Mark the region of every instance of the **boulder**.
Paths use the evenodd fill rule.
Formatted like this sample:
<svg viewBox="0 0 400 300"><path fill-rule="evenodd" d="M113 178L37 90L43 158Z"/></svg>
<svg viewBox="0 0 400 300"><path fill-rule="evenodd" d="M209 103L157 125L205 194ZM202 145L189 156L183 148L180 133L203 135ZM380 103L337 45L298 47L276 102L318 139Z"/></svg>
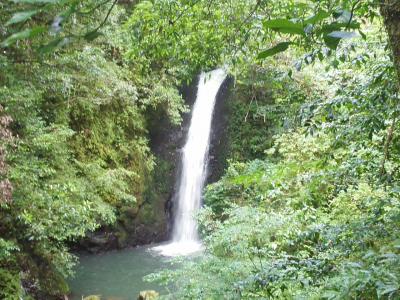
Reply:
<svg viewBox="0 0 400 300"><path fill-rule="evenodd" d="M136 299L141 300L154 300L158 298L160 294L153 290L145 290L140 292L138 298Z"/></svg>
<svg viewBox="0 0 400 300"><path fill-rule="evenodd" d="M85 300L101 300L101 299L100 295L92 295L88 296L82 299Z"/></svg>

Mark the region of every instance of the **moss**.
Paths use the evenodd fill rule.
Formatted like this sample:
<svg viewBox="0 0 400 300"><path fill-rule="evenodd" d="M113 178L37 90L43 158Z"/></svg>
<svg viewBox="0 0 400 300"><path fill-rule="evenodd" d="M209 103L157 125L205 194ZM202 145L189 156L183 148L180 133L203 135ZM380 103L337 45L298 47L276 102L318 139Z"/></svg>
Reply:
<svg viewBox="0 0 400 300"><path fill-rule="evenodd" d="M171 196L175 179L175 165L173 161L169 161L160 157L156 157L156 166L153 171L150 178L148 180L146 190L144 196L144 202L137 213L136 218L136 223L145 225L149 231L153 231L160 232L166 229L167 225L165 210L165 203Z"/></svg>
<svg viewBox="0 0 400 300"><path fill-rule="evenodd" d="M22 292L20 278L18 274L14 274L2 268L0 268L0 299L14 300L19 300L22 296Z"/></svg>
<svg viewBox="0 0 400 300"><path fill-rule="evenodd" d="M388 33L390 44L392 49L395 66L397 70L398 79L400 82L400 2L397 0L386 0L381 2L381 13L384 19L384 22Z"/></svg>
<svg viewBox="0 0 400 300"><path fill-rule="evenodd" d="M309 96L306 91L294 83L290 79L281 76L281 71L274 69L263 69L253 66L249 66L241 76L241 80L236 83L235 88L229 101L227 101L229 118L228 127L228 148L227 159L245 161L264 158L266 149L269 149L272 145L272 137L283 130L296 126L297 119L294 117L297 113L302 103L304 103Z"/></svg>
<svg viewBox="0 0 400 300"><path fill-rule="evenodd" d="M117 238L118 247L121 248L123 248L127 246L128 244L128 234L124 227L120 226L117 226L116 229L115 235Z"/></svg>
<svg viewBox="0 0 400 300"><path fill-rule="evenodd" d="M45 268L47 269L42 269L40 274L39 275L39 283L40 281L41 291L42 291L47 294L53 296L57 296L64 295L69 293L69 287L64 277L58 272L49 268Z"/></svg>
<svg viewBox="0 0 400 300"><path fill-rule="evenodd" d="M71 109L71 127L76 133L71 140L71 145L76 158L84 164L98 164L102 169L119 170L125 173L118 186L123 188L123 193L116 193L114 189L102 191L102 198L112 205L117 207L124 203L129 196L133 196L138 204L143 201L143 195L146 185L146 180L153 167L153 158L147 144L145 122L143 117L137 108L121 100L116 102L99 105L85 101L78 101ZM101 184L98 188L102 190Z"/></svg>
<svg viewBox="0 0 400 300"><path fill-rule="evenodd" d="M139 212L138 218L138 222L142 224L149 225L153 224L159 220L157 220L156 211L152 205L148 204L144 204L141 208Z"/></svg>

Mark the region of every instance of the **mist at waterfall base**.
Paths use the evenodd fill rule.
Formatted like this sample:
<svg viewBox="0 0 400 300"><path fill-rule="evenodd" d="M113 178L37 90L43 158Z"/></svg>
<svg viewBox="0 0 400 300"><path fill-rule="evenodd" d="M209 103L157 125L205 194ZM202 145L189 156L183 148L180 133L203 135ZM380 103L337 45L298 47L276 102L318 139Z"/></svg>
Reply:
<svg viewBox="0 0 400 300"><path fill-rule="evenodd" d="M192 113L191 120L186 142L182 152L182 169L180 177L177 197L177 207L173 226L172 237L172 241L167 244L158 246L152 249L165 256L182 256L191 254L199 251L202 247L198 234L195 216L196 212L200 209L202 192L207 174L207 164L212 120L217 94L219 89L226 77L226 72L222 69L217 69L207 73L201 73L199 81L197 94Z"/></svg>

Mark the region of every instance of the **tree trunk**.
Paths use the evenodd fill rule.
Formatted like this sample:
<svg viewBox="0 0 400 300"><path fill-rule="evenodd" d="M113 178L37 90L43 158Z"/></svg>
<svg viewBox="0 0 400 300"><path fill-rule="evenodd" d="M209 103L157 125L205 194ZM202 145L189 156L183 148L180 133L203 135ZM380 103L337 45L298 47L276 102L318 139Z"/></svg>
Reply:
<svg viewBox="0 0 400 300"><path fill-rule="evenodd" d="M390 45L392 50L395 68L396 68L399 81L400 81L400 0L381 0L380 8L382 16L383 16L384 22L389 38Z"/></svg>

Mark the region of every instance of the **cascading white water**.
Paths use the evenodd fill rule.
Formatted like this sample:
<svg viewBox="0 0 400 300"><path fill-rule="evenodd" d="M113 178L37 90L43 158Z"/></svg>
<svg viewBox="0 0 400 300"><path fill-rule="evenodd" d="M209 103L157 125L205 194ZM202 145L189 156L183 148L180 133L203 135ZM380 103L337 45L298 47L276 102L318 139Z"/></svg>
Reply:
<svg viewBox="0 0 400 300"><path fill-rule="evenodd" d="M168 256L186 255L197 251L201 249L201 243L198 236L196 220L194 215L201 205L201 197L207 173L207 162L212 119L217 94L220 87L226 77L226 72L222 69L216 69L216 70L206 73L200 75L196 100L193 108L191 120L186 143L183 149L182 160L182 169L177 198L177 208L174 223L172 240L169 244L153 248L162 254Z"/></svg>

